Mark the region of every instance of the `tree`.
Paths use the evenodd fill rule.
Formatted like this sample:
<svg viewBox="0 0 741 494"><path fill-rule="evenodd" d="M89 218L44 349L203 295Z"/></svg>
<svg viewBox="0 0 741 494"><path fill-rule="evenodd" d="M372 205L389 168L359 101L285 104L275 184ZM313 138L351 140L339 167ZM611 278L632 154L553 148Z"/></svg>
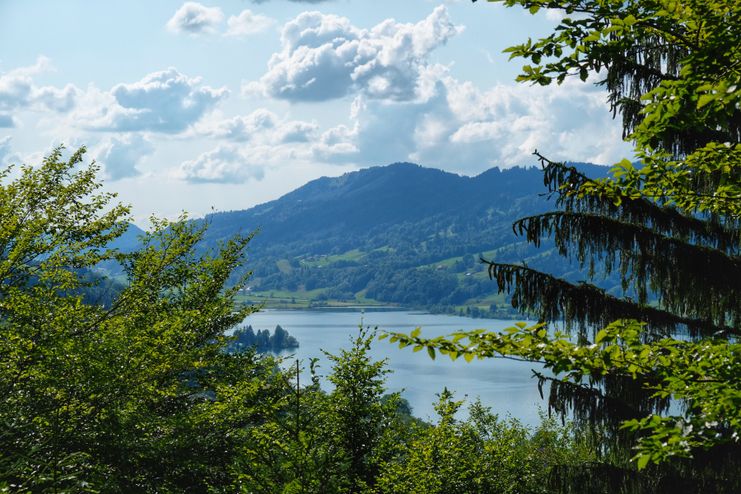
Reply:
<svg viewBox="0 0 741 494"><path fill-rule="evenodd" d="M358 336L353 338L351 350L341 350L339 355L325 354L334 365L329 380L335 388L329 395L328 411L332 418L334 432L333 440L344 456L346 477L348 482L346 492L353 493L363 492L374 484L378 471L380 462L383 457L384 435L392 431L398 432L392 440L397 442L401 437L396 427L399 417L397 416L398 394L385 398L385 375L389 373L385 360L375 362L369 354L372 341L375 339L375 332L361 326Z"/></svg>
<svg viewBox="0 0 741 494"><path fill-rule="evenodd" d="M463 401L455 401L451 392L444 389L435 408L439 416L438 423L419 428L408 442L399 446L399 452L383 462L377 485L379 493L410 494L423 492L433 494L543 493L549 492L546 481L554 465L586 462L593 459L581 441L575 438L568 427L558 427L553 419L545 419L534 432L515 419L502 420L478 401L469 406L469 417L462 422L456 418Z"/></svg>
<svg viewBox="0 0 741 494"><path fill-rule="evenodd" d="M106 247L128 227L128 208L111 203L113 195L99 193L95 165L82 166L84 147L64 161L61 148L53 151L38 168L7 169L0 174L0 458L0 489L22 492L203 492L207 490L234 492L235 476L230 474L239 446L250 436L250 426L265 420L286 390L273 361L248 352L234 355L224 352L224 331L242 320L253 308L234 309L234 297L241 284L226 289L227 280L241 261L249 236L233 238L211 253L199 254L195 247L204 233L182 219L174 224L153 219L153 230L142 238L142 249L126 255ZM96 290L95 266L108 259L122 263L128 281L106 306L87 301L83 293Z"/></svg>
<svg viewBox="0 0 741 494"><path fill-rule="evenodd" d="M374 361L368 353L375 333L361 326L358 336L351 338L351 347L336 355L325 353L333 366L328 378L334 387L329 393L320 389L316 359L310 363L312 379L309 384L302 387L299 382L300 370L297 362L293 379L293 392L285 395L276 419L267 422L254 431L255 440L243 449L238 468L241 483L247 492L268 493L348 493L371 492L377 478L380 462L395 453L408 439L410 428L399 410L399 394L385 394L385 361Z"/></svg>
<svg viewBox="0 0 741 494"><path fill-rule="evenodd" d="M622 117L625 138L635 143L637 164L624 160L614 166L608 179L591 179L567 164L553 162L538 153L548 190L557 197L558 210L516 221L513 229L537 247L544 236L552 236L559 254L578 261L592 279L597 272L617 273L622 280L623 296L612 296L590 283L573 284L522 265L505 265L487 261L490 277L497 281L500 291L512 291L512 306L539 318L537 326L519 325L503 333L459 333L451 339L423 339L418 334L393 336L402 343L437 349L455 358L505 356L543 362L557 377L539 375L540 385L550 381L549 407L601 432L599 447L605 458L596 475L594 467L562 479L598 490L668 492L681 483L683 492L734 492L741 488L739 436L741 429L741 345L737 343L741 328L741 259L738 254L741 213L741 6L736 2L688 0L502 0L506 6L520 5L535 13L541 8L560 9L565 15L549 36L505 50L530 62L517 80L546 85L574 76L587 80L593 73L607 90L609 106ZM629 456L646 475L637 477L625 460ZM563 321L563 332L552 333L548 324Z"/></svg>

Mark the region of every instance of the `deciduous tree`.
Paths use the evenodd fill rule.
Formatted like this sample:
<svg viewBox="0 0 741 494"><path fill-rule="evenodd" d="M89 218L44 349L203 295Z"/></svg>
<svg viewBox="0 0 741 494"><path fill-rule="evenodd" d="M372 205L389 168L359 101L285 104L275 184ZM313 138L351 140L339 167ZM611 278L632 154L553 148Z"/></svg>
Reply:
<svg viewBox="0 0 741 494"><path fill-rule="evenodd" d="M22 492L203 492L209 489L234 492L234 476L229 475L239 446L250 433L250 425L262 422L285 391L274 361L251 353L231 355L223 351L224 331L242 320L252 308L235 309L233 298L240 285L226 288L227 279L241 262L249 237L236 237L209 254L199 254L195 247L204 232L183 221L170 223L153 219L153 230L141 239L142 249L126 256L107 248L128 226L128 208L112 203L113 195L99 193L95 165L83 166L83 148L66 159L58 148L36 168L7 169L0 176L0 402L0 489ZM95 266L108 259L122 263L128 280L107 305L86 301L82 289L95 290Z"/></svg>

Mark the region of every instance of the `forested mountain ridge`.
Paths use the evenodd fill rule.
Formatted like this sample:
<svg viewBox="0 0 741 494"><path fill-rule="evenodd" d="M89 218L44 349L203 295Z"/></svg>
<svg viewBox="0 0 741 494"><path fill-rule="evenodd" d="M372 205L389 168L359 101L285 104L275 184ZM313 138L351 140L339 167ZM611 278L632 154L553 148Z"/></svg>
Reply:
<svg viewBox="0 0 741 494"><path fill-rule="evenodd" d="M246 299L266 301L270 304L305 306L331 302L358 303L390 303L448 311L489 312L493 305L506 306L477 260L482 254L502 260L549 267L560 274L568 274L572 267L560 260L557 265L549 266L551 255L524 245L512 232L511 223L520 217L548 210L548 199L543 195L542 174L538 168L491 169L477 176L469 177L408 163L396 163L391 165L368 168L333 178L324 177L310 182L276 200L245 210L211 214L202 220L209 223L204 242L211 246L239 232L258 231L249 248L247 268L254 272ZM579 163L581 169L593 176L605 176L606 167Z"/></svg>
<svg viewBox="0 0 741 494"><path fill-rule="evenodd" d="M261 232L252 245L253 250L269 245L273 241L292 242L315 238L326 238L328 233L338 232L357 235L364 240L375 230L411 222L425 221L440 216L451 218L469 216L487 210L487 217L494 219L510 211L518 199L534 197L543 192L541 173L534 168L491 169L475 177L462 176L409 163L397 163L386 166L367 168L335 178L324 177L310 182L276 200L242 211L218 213L207 216L209 223L209 237L228 237L237 226L251 230L260 228ZM602 167L583 165L599 173L604 173Z"/></svg>
<svg viewBox="0 0 741 494"><path fill-rule="evenodd" d="M203 248L211 248L239 233L257 232L248 249L248 260L243 269L253 271L248 289L242 296L243 301L264 302L271 306L296 307L330 305L391 304L476 315L506 316L514 313L489 279L478 259L482 256L504 262L525 263L571 279L584 279L584 274L548 250L533 248L514 235L511 224L519 218L548 210L552 206L544 194L542 171L535 167L493 168L473 177L459 175L410 163L395 163L385 166L371 167L332 178L319 178L277 199L245 210L214 213L194 222L208 225L202 244ZM125 251L133 249L140 230L133 225L115 246ZM576 164L581 170L593 177L605 176L607 167L588 164ZM609 281L601 285L609 289L615 285Z"/></svg>

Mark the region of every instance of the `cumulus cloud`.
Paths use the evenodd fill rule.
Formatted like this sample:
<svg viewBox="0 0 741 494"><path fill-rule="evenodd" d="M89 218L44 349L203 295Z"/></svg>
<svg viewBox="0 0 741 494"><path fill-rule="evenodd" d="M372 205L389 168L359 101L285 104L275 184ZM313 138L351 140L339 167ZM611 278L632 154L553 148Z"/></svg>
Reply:
<svg viewBox="0 0 741 494"><path fill-rule="evenodd" d="M245 151L234 145L221 145L216 148L200 155L195 160L183 162L176 173L177 177L191 183L243 183L250 179L260 180L264 175L263 165L259 164Z"/></svg>
<svg viewBox="0 0 741 494"><path fill-rule="evenodd" d="M274 20L264 15L254 13L248 9L246 9L236 16L230 16L227 22L227 29L224 35L234 37L242 37L256 34L264 31L268 29L274 24Z"/></svg>
<svg viewBox="0 0 741 494"><path fill-rule="evenodd" d="M356 27L347 18L318 12L304 12L283 27L281 38L282 50L271 57L266 74L258 81L247 85L247 91L258 89L272 97L295 101L324 101L359 92L370 98L406 101L417 98L422 75L429 66L427 60L428 54L464 29L452 22L445 7L440 5L426 18L414 24L397 22L389 18L369 30Z"/></svg>
<svg viewBox="0 0 741 494"><path fill-rule="evenodd" d="M166 25L167 29L176 33L186 33L195 35L216 32L224 20L224 15L221 9L217 7L207 7L197 2L186 2L181 6L169 20Z"/></svg>
<svg viewBox="0 0 741 494"><path fill-rule="evenodd" d="M261 109L255 111L248 115L244 116L237 116L227 119L209 122L206 122L195 129L198 134L240 142L247 142L257 135L266 131L271 130L276 126L278 120L276 115L268 110Z"/></svg>
<svg viewBox="0 0 741 494"><path fill-rule="evenodd" d="M167 133L178 133L186 129L214 107L217 102L228 95L228 90L224 88L215 89L208 86L202 86L199 78L190 78L173 68L151 73L135 83L115 85L108 93L91 89L86 96L85 108L73 115L73 120L83 127L93 130L120 131L147 131Z"/></svg>
<svg viewBox="0 0 741 494"><path fill-rule="evenodd" d="M34 97L35 101L42 103L45 107L58 112L65 112L69 111L75 106L77 98L79 97L80 91L77 87L71 84L67 84L64 88L59 88L48 86L39 88L34 91Z"/></svg>
<svg viewBox="0 0 741 494"><path fill-rule="evenodd" d="M272 112L265 109L259 109L249 114L237 116L227 119L205 122L195 128L196 134L239 142L263 143L272 145L296 142L305 142L311 139L319 126L314 122L310 122L282 119Z"/></svg>
<svg viewBox="0 0 741 494"><path fill-rule="evenodd" d="M568 80L563 86L536 87L500 85L484 91L467 82L461 82L449 76L438 80L426 99L406 102L381 101L359 96L354 105L350 126L342 125L326 131L313 147L314 156L324 161L345 163L378 164L404 160L475 174L495 165L504 167L534 162L531 153L537 148L553 159L609 163L630 155L630 146L622 141L620 125L612 119L604 100L604 93L590 85Z"/></svg>
<svg viewBox="0 0 741 494"><path fill-rule="evenodd" d="M14 122L12 117L6 113L26 108L49 110L60 112L65 112L70 110L75 106L80 90L70 83L63 88L58 88L51 86L40 86L35 83L34 78L43 73L51 70L51 61L45 57L39 57L34 65L17 68L0 75L0 110L6 118L0 120L6 124Z"/></svg>
<svg viewBox="0 0 741 494"><path fill-rule="evenodd" d="M221 29L226 17L220 7L207 7L197 2L185 2L176 12L166 25L168 30L175 33L184 33L193 35L214 34L223 33L224 36L237 37L243 37L256 34L267 30L274 24L274 20L266 16L254 13L250 9L245 9L237 15L232 15L227 19L225 31Z"/></svg>
<svg viewBox="0 0 741 494"><path fill-rule="evenodd" d="M27 76L21 76L12 71L8 73L0 76L0 107L7 110L30 105L33 85L31 78Z"/></svg>
<svg viewBox="0 0 741 494"><path fill-rule="evenodd" d="M339 125L324 132L317 143L312 146L312 153L315 159L325 162L332 163L349 163L362 161L366 163L375 163L372 157L369 153L361 157L358 145L359 129L357 122L354 126Z"/></svg>
<svg viewBox="0 0 741 494"><path fill-rule="evenodd" d="M297 121L288 121L281 124L274 135L276 141L283 143L296 143L309 142L314 135L318 128L317 124L313 122Z"/></svg>
<svg viewBox="0 0 741 494"><path fill-rule="evenodd" d="M154 152L154 147L148 139L138 134L131 134L107 139L96 151L96 158L103 166L107 178L113 181L136 176L141 175L138 166L143 159Z"/></svg>
<svg viewBox="0 0 741 494"><path fill-rule="evenodd" d="M560 23L566 16L565 11L560 9L553 9L549 8L545 10L545 15L548 20L555 23Z"/></svg>

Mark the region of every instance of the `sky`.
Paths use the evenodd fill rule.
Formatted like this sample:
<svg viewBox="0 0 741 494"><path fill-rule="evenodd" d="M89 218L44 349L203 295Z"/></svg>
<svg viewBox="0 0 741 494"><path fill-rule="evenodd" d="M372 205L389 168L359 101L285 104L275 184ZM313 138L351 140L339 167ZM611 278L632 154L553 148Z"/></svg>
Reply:
<svg viewBox="0 0 741 494"><path fill-rule="evenodd" d="M271 200L321 176L336 176L362 168L404 161L474 176L490 168L532 165L535 148L551 159L610 164L633 155L608 109L605 92L594 84L595 76L585 83L570 78L561 86L536 87L513 82L522 64L501 52L509 46L550 32L562 13L542 10L534 16L522 9L466 0L220 0L202 2L161 0L0 0L0 165L19 164L37 165L52 149L62 144L70 151L86 145L88 159L98 162L105 190L118 193L118 199L131 205L136 223L146 222L150 215L175 219L183 210L196 217L215 211L238 210Z"/></svg>

